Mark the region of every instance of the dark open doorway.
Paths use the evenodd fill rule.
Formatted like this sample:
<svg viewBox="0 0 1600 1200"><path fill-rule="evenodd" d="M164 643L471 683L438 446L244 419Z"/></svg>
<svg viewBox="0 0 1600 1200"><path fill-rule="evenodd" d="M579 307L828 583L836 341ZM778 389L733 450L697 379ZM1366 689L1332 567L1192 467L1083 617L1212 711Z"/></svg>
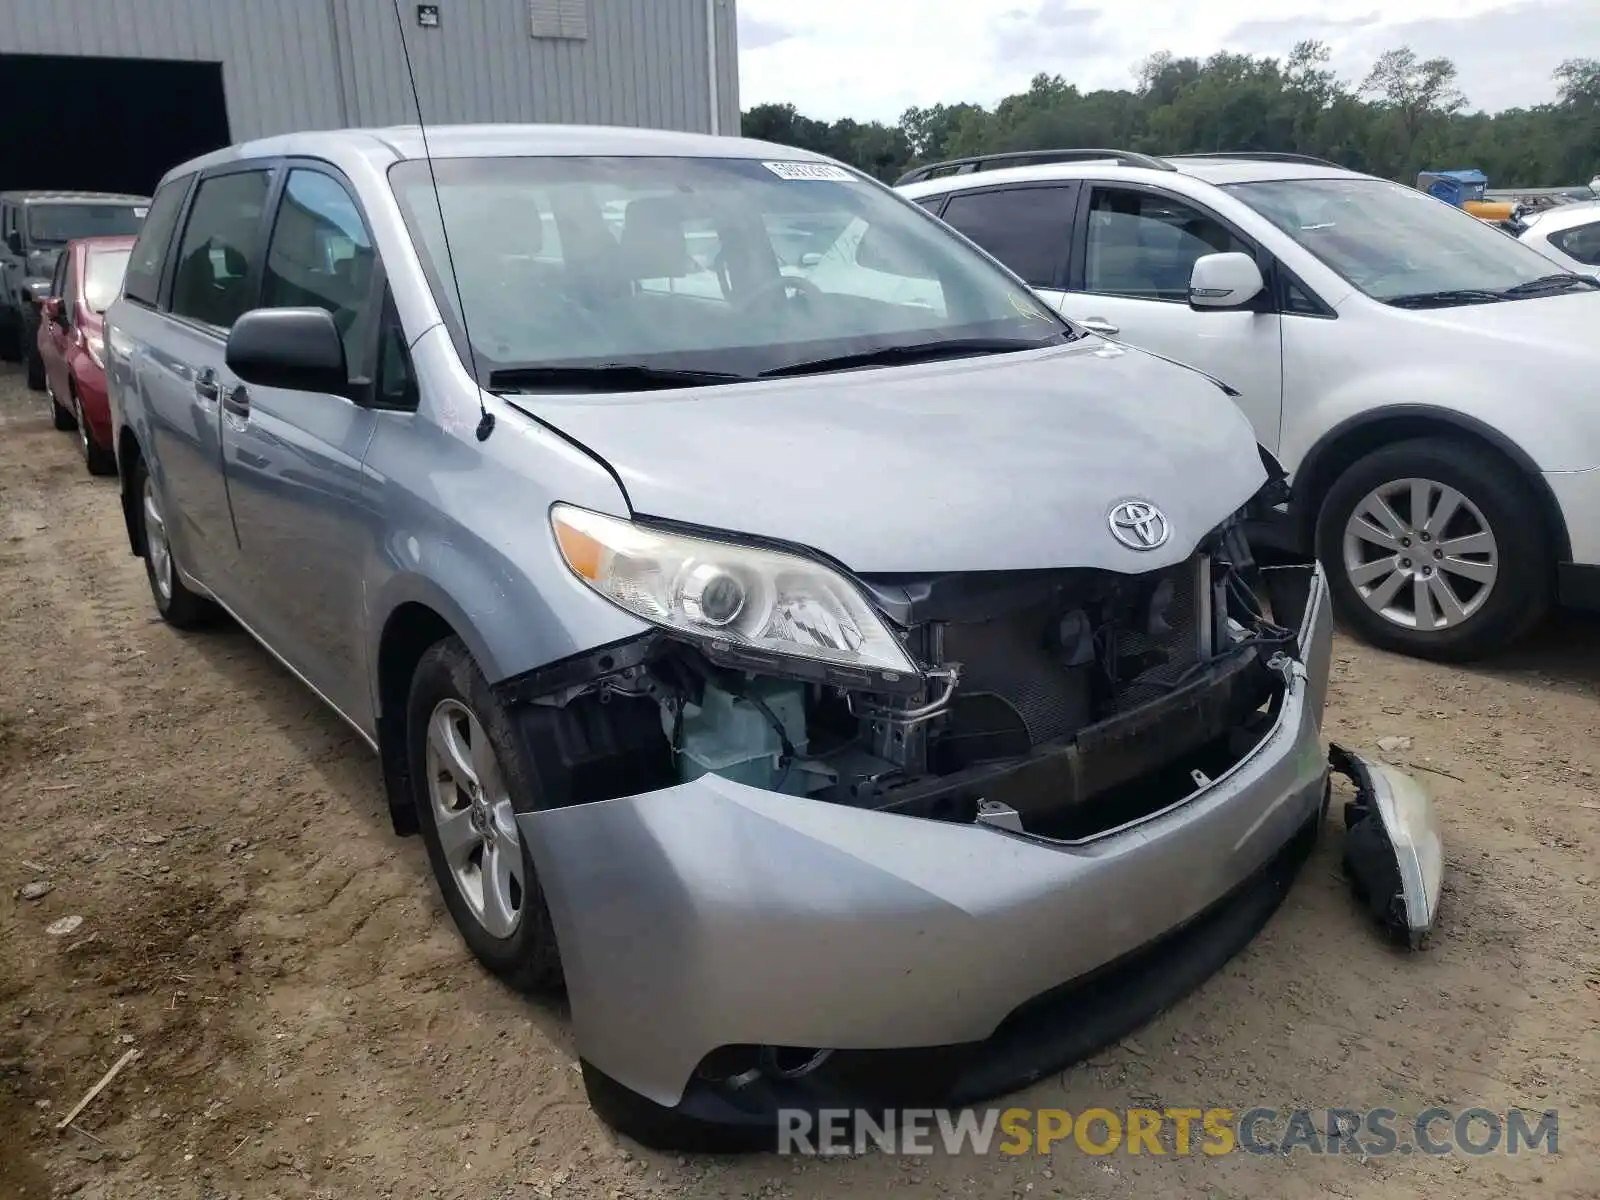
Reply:
<svg viewBox="0 0 1600 1200"><path fill-rule="evenodd" d="M150 194L163 173L186 159L230 143L220 63L115 58L0 54L0 189L77 189Z"/></svg>

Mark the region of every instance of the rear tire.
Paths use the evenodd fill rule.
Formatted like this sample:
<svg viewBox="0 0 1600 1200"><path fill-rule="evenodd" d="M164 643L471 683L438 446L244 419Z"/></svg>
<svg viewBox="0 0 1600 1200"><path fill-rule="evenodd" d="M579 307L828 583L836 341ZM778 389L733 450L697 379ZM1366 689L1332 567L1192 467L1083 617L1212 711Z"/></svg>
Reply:
<svg viewBox="0 0 1600 1200"><path fill-rule="evenodd" d="M72 395L74 422L78 431L80 446L88 473L93 476L106 476L116 474L117 466L114 453L99 444L83 413L81 401L74 391Z"/></svg>
<svg viewBox="0 0 1600 1200"><path fill-rule="evenodd" d="M542 807L538 772L510 719L462 640L451 636L425 651L413 675L406 717L407 750L417 821L444 902L466 945L487 969L519 993L560 993L563 981L556 935L530 853L515 822L516 815Z"/></svg>
<svg viewBox="0 0 1600 1200"><path fill-rule="evenodd" d="M1338 615L1368 643L1402 654L1439 661L1466 662L1505 647L1531 629L1549 610L1553 596L1554 558L1544 514L1533 489L1517 468L1485 446L1452 439L1414 439L1381 448L1356 461L1337 479L1322 503L1317 524L1316 553L1326 569Z"/></svg>
<svg viewBox="0 0 1600 1200"><path fill-rule="evenodd" d="M166 511L159 490L141 457L134 464L131 481L135 498L139 545L158 612L169 625L182 630L198 629L211 624L217 613L216 606L209 600L189 590L184 584L174 559L167 535Z"/></svg>

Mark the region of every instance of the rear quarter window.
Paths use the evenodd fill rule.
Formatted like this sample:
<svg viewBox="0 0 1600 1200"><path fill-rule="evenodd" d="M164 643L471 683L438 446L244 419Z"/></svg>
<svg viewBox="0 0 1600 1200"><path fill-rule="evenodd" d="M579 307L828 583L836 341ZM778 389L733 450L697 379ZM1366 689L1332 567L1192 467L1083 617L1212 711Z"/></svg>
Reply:
<svg viewBox="0 0 1600 1200"><path fill-rule="evenodd" d="M191 174L173 179L162 185L155 194L130 257L125 279L124 292L128 299L152 307L156 305L159 294L163 267L183 203L193 178Z"/></svg>

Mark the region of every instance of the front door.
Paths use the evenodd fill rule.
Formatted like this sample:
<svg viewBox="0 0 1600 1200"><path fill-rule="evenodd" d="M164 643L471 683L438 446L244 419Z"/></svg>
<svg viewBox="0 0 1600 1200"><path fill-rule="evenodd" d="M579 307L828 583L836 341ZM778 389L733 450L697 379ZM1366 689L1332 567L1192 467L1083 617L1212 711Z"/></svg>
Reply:
<svg viewBox="0 0 1600 1200"><path fill-rule="evenodd" d="M264 218L272 174L270 168L252 167L204 177L198 185L181 235L167 313L160 317L161 329L152 339L140 371L152 425L153 457L169 534L179 563L249 624L254 615L250 594L241 586L237 545L222 466L220 418L222 396L238 384L224 364L226 336L236 318L253 305L264 233Z"/></svg>
<svg viewBox="0 0 1600 1200"><path fill-rule="evenodd" d="M361 466L378 414L343 397L321 393L235 384L221 397L223 456L244 574L256 604L255 630L328 700L360 727L370 728L371 704L366 675L362 547L373 545L377 520ZM284 182L266 254L260 299L261 307L323 307L342 332L351 379L371 378L374 369L379 273L369 228L346 185L320 167L290 166Z"/></svg>
<svg viewBox="0 0 1600 1200"><path fill-rule="evenodd" d="M70 413L73 409L69 385L68 355L70 350L71 322L75 317L73 260L75 256L68 250L63 250L59 257L52 283L51 296L59 300L62 312L58 320L44 322L41 356L45 369L47 391L55 402Z"/></svg>
<svg viewBox="0 0 1600 1200"><path fill-rule="evenodd" d="M1280 319L1276 311L1196 311L1188 305L1188 285L1194 260L1209 253L1236 251L1255 255L1255 250L1221 221L1187 201L1151 189L1087 182L1087 221L1080 224L1067 290L1054 299L1061 312L1096 332L1202 370L1240 392L1235 401L1251 421L1259 442L1276 451L1280 434L1282 395L1282 353Z"/></svg>

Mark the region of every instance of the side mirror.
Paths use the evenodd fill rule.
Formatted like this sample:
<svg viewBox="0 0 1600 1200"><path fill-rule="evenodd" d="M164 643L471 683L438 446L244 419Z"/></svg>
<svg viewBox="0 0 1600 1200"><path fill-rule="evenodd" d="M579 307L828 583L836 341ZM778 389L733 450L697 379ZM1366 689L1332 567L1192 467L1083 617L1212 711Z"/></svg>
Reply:
<svg viewBox="0 0 1600 1200"><path fill-rule="evenodd" d="M6 235L6 244L11 253L18 256L23 256L23 246L20 231L14 230Z"/></svg>
<svg viewBox="0 0 1600 1200"><path fill-rule="evenodd" d="M43 314L46 320L55 323L62 323L64 308L62 297L51 296L44 299L42 305Z"/></svg>
<svg viewBox="0 0 1600 1200"><path fill-rule="evenodd" d="M246 384L346 396L350 391L344 345L330 313L318 307L298 308L258 308L242 314L233 325L226 343L225 362L230 371Z"/></svg>
<svg viewBox="0 0 1600 1200"><path fill-rule="evenodd" d="M1197 259L1192 268L1188 299L1191 308L1220 310L1237 309L1249 303L1264 289L1265 283L1258 266L1249 255L1239 252L1208 254Z"/></svg>

